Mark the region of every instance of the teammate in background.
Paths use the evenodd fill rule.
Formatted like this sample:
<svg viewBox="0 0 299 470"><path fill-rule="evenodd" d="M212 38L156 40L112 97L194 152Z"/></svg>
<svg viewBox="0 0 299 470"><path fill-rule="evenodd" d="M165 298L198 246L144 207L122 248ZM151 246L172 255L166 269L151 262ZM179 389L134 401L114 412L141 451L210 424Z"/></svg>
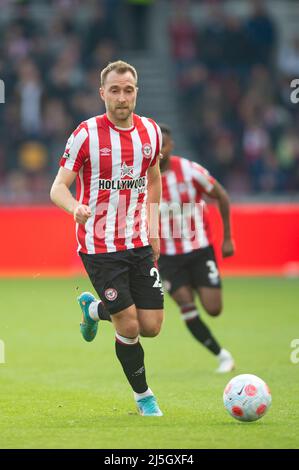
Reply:
<svg viewBox="0 0 299 470"><path fill-rule="evenodd" d="M187 327L196 340L203 344L219 361L217 372L224 373L234 369L234 361L231 354L221 347L201 318L195 304L195 293L199 296L202 306L210 316L218 316L222 309L222 295L221 282L213 248L207 208L202 198L203 193L217 200L222 218L224 233L222 248L223 257L233 256L234 252L234 245L231 237L230 222L230 212L228 195L222 186L200 165L180 157L172 155L173 143L170 127L160 124L163 138L162 152L163 157L160 161L160 166L162 177L161 230L160 236L161 240L159 264L160 271L165 287L180 308L182 317ZM170 211L170 206L174 211Z"/></svg>
<svg viewBox="0 0 299 470"><path fill-rule="evenodd" d="M89 119L81 123L70 137L60 163L60 168L51 190L51 199L55 204L72 214L75 220L79 254L91 281L101 301L88 292L80 295L78 299L83 315L81 333L86 341L92 341L97 333L99 319L111 320L115 329L115 348L117 357L133 390L138 410L142 416L163 416L155 397L147 384L144 363L144 352L139 340L139 335L153 337L159 334L163 318L163 294L155 262L159 255L158 211L147 212L149 205L159 205L161 194L161 182L159 161L162 139L160 128L153 120L134 114L137 95L137 73L134 67L122 60L108 65L101 73L100 97L105 103L106 113ZM74 199L69 189L77 177L77 195ZM149 227L150 239L148 235L147 223Z"/></svg>

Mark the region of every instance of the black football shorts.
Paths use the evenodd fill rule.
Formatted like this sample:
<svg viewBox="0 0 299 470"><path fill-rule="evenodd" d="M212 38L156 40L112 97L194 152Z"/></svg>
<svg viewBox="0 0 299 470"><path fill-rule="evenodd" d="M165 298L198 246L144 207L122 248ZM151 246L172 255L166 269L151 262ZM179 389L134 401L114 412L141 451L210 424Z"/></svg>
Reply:
<svg viewBox="0 0 299 470"><path fill-rule="evenodd" d="M153 251L151 246L144 247L109 253L91 254L79 253L85 268L96 292L105 305L110 314L115 314L134 304L141 309L163 309L163 290L158 269L153 260Z"/></svg>
<svg viewBox="0 0 299 470"><path fill-rule="evenodd" d="M159 268L161 276L163 280L165 289L171 294L175 292L179 288L183 286L190 286L194 288L202 287L221 288L221 280L213 247L209 245L208 247L196 250L189 253L176 255L161 255L159 259Z"/></svg>

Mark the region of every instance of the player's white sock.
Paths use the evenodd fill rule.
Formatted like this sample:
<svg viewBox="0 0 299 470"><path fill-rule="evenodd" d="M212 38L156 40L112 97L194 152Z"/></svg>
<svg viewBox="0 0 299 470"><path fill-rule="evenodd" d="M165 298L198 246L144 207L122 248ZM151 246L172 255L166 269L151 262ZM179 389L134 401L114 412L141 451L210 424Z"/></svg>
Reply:
<svg viewBox="0 0 299 470"><path fill-rule="evenodd" d="M217 356L219 360L225 360L223 359L231 358L231 354L226 349L222 348L221 349L218 355Z"/></svg>
<svg viewBox="0 0 299 470"><path fill-rule="evenodd" d="M88 311L90 316L93 320L98 321L100 320L98 314L98 305L102 302L97 300L90 303Z"/></svg>
<svg viewBox="0 0 299 470"><path fill-rule="evenodd" d="M153 393L149 387L145 392L141 393L138 393L134 392L134 395L135 401L139 400L148 396L153 396Z"/></svg>
<svg viewBox="0 0 299 470"><path fill-rule="evenodd" d="M222 348L220 352L217 356L217 357L219 361L219 366L216 372L220 373L224 373L232 371L235 367L234 359L233 358L230 352L223 348Z"/></svg>

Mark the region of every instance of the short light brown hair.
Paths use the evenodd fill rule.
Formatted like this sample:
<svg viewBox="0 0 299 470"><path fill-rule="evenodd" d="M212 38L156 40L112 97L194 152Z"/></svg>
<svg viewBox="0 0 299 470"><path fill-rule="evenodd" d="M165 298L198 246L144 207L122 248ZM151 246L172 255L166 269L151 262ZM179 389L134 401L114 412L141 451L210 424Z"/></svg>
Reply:
<svg viewBox="0 0 299 470"><path fill-rule="evenodd" d="M137 86L138 77L136 69L131 65L128 63L121 60L117 60L119 61L112 62L107 65L101 72L101 86L104 86L107 76L110 72L115 71L116 73L123 74L127 72L131 72L135 80Z"/></svg>

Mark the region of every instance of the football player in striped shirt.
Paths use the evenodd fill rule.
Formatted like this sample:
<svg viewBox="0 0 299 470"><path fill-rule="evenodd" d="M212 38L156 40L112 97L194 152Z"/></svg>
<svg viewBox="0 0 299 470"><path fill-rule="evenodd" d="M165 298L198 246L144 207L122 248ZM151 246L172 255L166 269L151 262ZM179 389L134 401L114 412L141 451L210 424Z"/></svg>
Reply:
<svg viewBox="0 0 299 470"><path fill-rule="evenodd" d="M160 248L159 268L165 287L180 308L182 318L194 338L202 344L213 354L218 358L219 364L216 372L223 373L231 371L234 367L234 361L232 355L227 350L222 348L202 319L195 303L195 298L197 294L203 307L208 314L214 317L220 315L222 308L222 294L221 281L212 243L212 238L207 207L202 197L204 193L217 200L222 218L224 237L222 247L222 257L228 257L234 255L234 244L231 236L229 199L225 190L203 167L196 163L172 154L173 142L170 128L165 125L160 125L163 138L162 154L163 158L159 160L162 177L162 186Z"/></svg>
<svg viewBox="0 0 299 470"><path fill-rule="evenodd" d="M51 198L54 203L71 214L75 220L79 254L100 301L88 292L80 295L78 300L83 313L81 332L86 341L92 341L97 333L99 319L111 320L115 329L115 348L117 357L133 390L138 410L142 416L162 416L157 400L147 384L144 362L144 352L139 340L139 335L150 337L158 336L163 320L163 292L156 263L159 256L159 210L148 211L149 207L159 207L161 192L161 182L159 159L162 143L161 130L153 120L134 114L137 95L137 73L134 67L122 60L108 65L101 73L100 97L105 103L106 113L91 118L81 123L69 138L60 163L60 168L51 190ZM74 199L69 189L76 178L77 193Z"/></svg>

